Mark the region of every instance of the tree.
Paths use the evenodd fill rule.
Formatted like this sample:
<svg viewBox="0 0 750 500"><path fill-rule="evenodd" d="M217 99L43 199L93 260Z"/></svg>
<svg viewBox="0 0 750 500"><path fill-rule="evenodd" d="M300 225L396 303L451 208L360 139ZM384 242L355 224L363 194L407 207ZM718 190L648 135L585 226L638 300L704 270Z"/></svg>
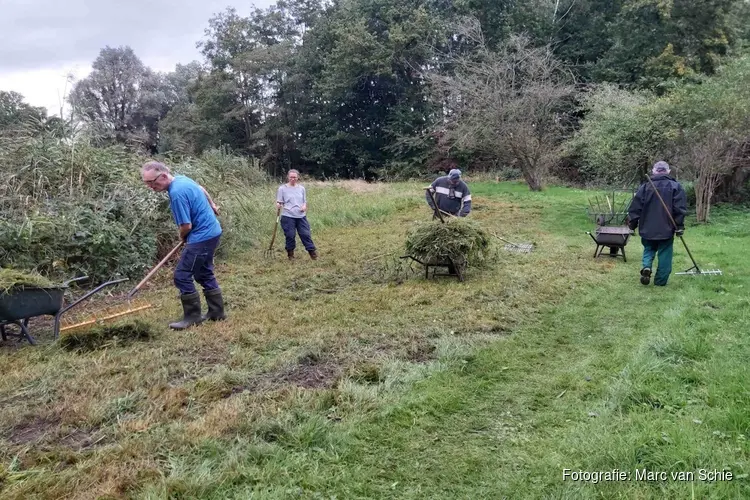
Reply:
<svg viewBox="0 0 750 500"><path fill-rule="evenodd" d="M111 142L142 146L152 150L156 147L158 136L158 123L168 110L168 104L161 76L146 68L130 47L115 48L107 47L102 50L92 66L93 70L90 75L75 84L69 98L75 115L90 126L97 138L106 143Z"/></svg>
<svg viewBox="0 0 750 500"><path fill-rule="evenodd" d="M474 149L516 164L521 171L531 190L541 190L544 177L550 167L559 159L560 145L566 131L566 112L575 93L575 87L564 67L553 55L550 46L534 48L527 37L514 35L494 52L487 48L478 22L474 19L459 25L457 33L476 47L472 53L448 56L448 63L454 70L447 75L438 69L424 74L431 86L433 101L444 108L445 119L436 125L438 132L446 143L457 149Z"/></svg>
<svg viewBox="0 0 750 500"><path fill-rule="evenodd" d="M710 215L710 210L715 191L722 179L734 169L738 162L738 158L742 145L731 131L716 128L716 124L705 123L686 137L683 153L681 160L686 170L695 180L696 212L696 218L698 222L708 222Z"/></svg>
<svg viewBox="0 0 750 500"><path fill-rule="evenodd" d="M30 105L24 101L24 97L20 93L12 91L0 91L0 132L4 132L14 128L22 127L30 121L37 122L43 122L46 118L46 109L39 107L35 107Z"/></svg>
<svg viewBox="0 0 750 500"><path fill-rule="evenodd" d="M639 184L657 158L669 157L670 139L675 139L677 135L664 108L659 106L655 94L648 91L629 91L610 84L599 84L590 88L580 96L583 118L575 134L566 144L567 155L579 159L579 172L584 181L627 187Z"/></svg>
<svg viewBox="0 0 750 500"><path fill-rule="evenodd" d="M712 74L735 43L732 37L733 30L730 12L733 5L743 0L706 0L699 2L692 0L623 0L620 10L609 26L611 45L598 61L594 73L599 80L659 89L670 80L690 78L695 74Z"/></svg>

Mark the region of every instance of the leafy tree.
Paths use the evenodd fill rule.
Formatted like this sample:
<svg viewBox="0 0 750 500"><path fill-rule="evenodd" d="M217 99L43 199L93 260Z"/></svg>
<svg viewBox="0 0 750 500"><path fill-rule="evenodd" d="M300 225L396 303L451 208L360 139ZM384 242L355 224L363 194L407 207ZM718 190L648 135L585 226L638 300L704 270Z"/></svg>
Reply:
<svg viewBox="0 0 750 500"><path fill-rule="evenodd" d="M487 48L478 22L469 20L458 29L461 36L477 45L473 53L452 56L451 65L456 69L450 74L434 71L426 75L431 85L433 102L443 105L445 120L435 125L446 143L459 149L473 149L515 164L521 171L531 190L541 191L544 177L548 170L559 158L561 142L566 132L566 113L575 94L575 88L564 67L553 55L550 47L533 48L528 38L514 35L495 52Z"/></svg>
<svg viewBox="0 0 750 500"><path fill-rule="evenodd" d="M689 0L624 0L617 16L611 23L612 44L596 65L595 75L601 80L626 84L635 86L660 88L666 80L690 78L694 73L712 74L724 56L728 54L732 44L730 10L738 0L707 0L700 2Z"/></svg>
<svg viewBox="0 0 750 500"><path fill-rule="evenodd" d="M86 123L103 143L117 142L123 144L138 145L152 150L156 147L158 136L158 123L168 110L168 100L164 90L161 76L146 68L130 47L115 48L107 47L100 51L99 55L92 65L93 69L90 75L75 84L69 98L76 116Z"/></svg>
<svg viewBox="0 0 750 500"><path fill-rule="evenodd" d="M34 123L38 123L46 120L46 109L32 106L25 102L22 94L12 91L0 91L0 133L6 133L13 129L22 127L30 122Z"/></svg>

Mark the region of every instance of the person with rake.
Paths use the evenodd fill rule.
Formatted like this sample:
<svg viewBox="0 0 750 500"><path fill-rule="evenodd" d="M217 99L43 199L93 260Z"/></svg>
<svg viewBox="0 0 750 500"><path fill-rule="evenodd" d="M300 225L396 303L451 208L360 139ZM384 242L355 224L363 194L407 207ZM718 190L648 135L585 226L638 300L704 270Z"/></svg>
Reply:
<svg viewBox="0 0 750 500"><path fill-rule="evenodd" d="M648 285L651 278L653 261L658 255L658 265L654 280L654 285L663 287L667 284L672 268L674 235L681 236L684 232L684 219L687 212L686 194L680 183L670 176L670 166L664 161L659 161L652 166L651 182L642 183L631 202L628 213L628 225L631 230L638 228L644 249L639 281L644 285ZM658 190L664 203L671 213L666 211L654 189Z"/></svg>
<svg viewBox="0 0 750 500"><path fill-rule="evenodd" d="M141 176L144 183L155 192L167 192L170 200L170 206L175 222L179 228L179 235L185 246L174 273L174 284L178 288L183 309L183 319L169 324L170 329L183 330L207 320L216 321L226 319L221 288L214 274L214 255L223 231L217 217L218 209L204 188L191 179L183 175L173 176L167 166L159 162L151 161L144 164L141 169ZM194 279L202 286L208 308L207 314L202 316L200 295L195 286Z"/></svg>
<svg viewBox="0 0 750 500"><path fill-rule="evenodd" d="M298 184L300 174L296 169L290 169L287 176L287 183L278 187L276 201L277 209L281 210L280 223L285 235L285 246L289 260L294 259L294 253L296 246L296 235L298 234L305 249L309 254L312 260L316 260L318 256L315 245L311 237L310 225L306 217L307 210L306 193L304 186Z"/></svg>
<svg viewBox="0 0 750 500"><path fill-rule="evenodd" d="M469 215L471 208L471 196L470 191L467 185L461 178L461 171L458 169L451 169L448 175L437 178L426 191L426 199L428 204L433 211L437 213L436 208L442 212L455 216L462 217Z"/></svg>

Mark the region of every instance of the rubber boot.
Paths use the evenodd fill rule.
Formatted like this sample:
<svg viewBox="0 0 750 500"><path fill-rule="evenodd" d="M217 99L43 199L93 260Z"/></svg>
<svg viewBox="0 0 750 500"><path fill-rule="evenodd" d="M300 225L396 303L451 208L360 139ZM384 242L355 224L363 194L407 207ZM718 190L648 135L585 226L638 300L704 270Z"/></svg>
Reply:
<svg viewBox="0 0 750 500"><path fill-rule="evenodd" d="M293 260L295 258L294 255L294 250L287 250L288 259L291 260Z"/></svg>
<svg viewBox="0 0 750 500"><path fill-rule="evenodd" d="M208 311L206 315L203 315L203 320L218 321L226 319L226 315L224 311L224 306L221 288L215 288L217 289L203 291L208 307Z"/></svg>
<svg viewBox="0 0 750 500"><path fill-rule="evenodd" d="M201 308L200 295L197 291L193 293L181 295L180 299L182 303L184 315L183 320L169 324L169 327L175 330L183 330L195 325L200 324L203 320L201 313Z"/></svg>
<svg viewBox="0 0 750 500"><path fill-rule="evenodd" d="M641 284L645 285L649 285L652 272L653 271L649 268L642 268L640 272L640 280Z"/></svg>
<svg viewBox="0 0 750 500"><path fill-rule="evenodd" d="M317 260L318 256L316 250L312 250L310 251L309 252L310 258L313 260Z"/></svg>

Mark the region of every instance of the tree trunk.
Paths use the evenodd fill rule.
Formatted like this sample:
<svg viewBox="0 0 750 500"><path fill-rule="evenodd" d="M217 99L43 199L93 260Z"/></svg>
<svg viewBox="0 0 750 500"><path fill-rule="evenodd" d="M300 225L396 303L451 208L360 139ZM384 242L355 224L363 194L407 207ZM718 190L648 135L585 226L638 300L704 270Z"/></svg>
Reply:
<svg viewBox="0 0 750 500"><path fill-rule="evenodd" d="M719 175L714 173L704 171L700 173L695 186L696 202L696 214L697 222L702 223L708 222L709 218L712 198L719 181Z"/></svg>
<svg viewBox="0 0 750 500"><path fill-rule="evenodd" d="M520 162L523 176L529 187L531 191L542 191L543 186L541 176L533 164L525 160L521 160Z"/></svg>

